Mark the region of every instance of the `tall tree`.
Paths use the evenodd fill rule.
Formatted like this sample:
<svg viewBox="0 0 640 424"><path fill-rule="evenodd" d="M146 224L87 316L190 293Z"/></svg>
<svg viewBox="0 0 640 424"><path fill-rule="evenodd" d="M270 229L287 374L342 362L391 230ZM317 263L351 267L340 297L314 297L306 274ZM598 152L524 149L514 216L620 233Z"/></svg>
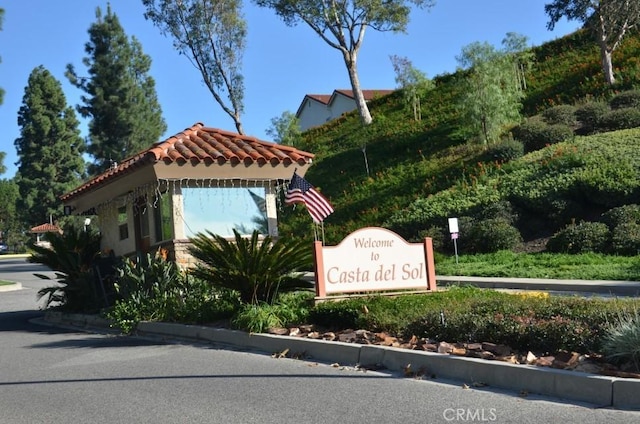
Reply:
<svg viewBox="0 0 640 424"><path fill-rule="evenodd" d="M4 18L4 14L5 12L3 8L0 8L0 30L2 30L3 22ZM0 106L3 102L4 94L5 93L4 89L0 88ZM0 61L1 63L1 58Z"/></svg>
<svg viewBox="0 0 640 424"><path fill-rule="evenodd" d="M613 85L616 81L613 69L612 54L618 47L625 36L634 28L640 24L640 1L636 0L555 0L544 7L549 19L547 27L551 31L560 19L564 17L569 20L576 20L584 23L586 27L593 31L600 49L601 63L605 80L609 85Z"/></svg>
<svg viewBox="0 0 640 424"><path fill-rule="evenodd" d="M247 27L241 11L242 7L242 0L141 0L146 8L145 18L152 21L163 33L172 37L174 46L179 53L185 55L201 74L205 85L224 112L232 118L238 133L244 134L241 118L243 112L244 90L244 82L242 72L242 62L246 41Z"/></svg>
<svg viewBox="0 0 640 424"><path fill-rule="evenodd" d="M16 204L19 197L19 189L14 179L0 179L0 199L3 199L0 203L0 241L5 242L15 251L19 245L24 243L25 232L21 230L21 222L22 214L17 214Z"/></svg>
<svg viewBox="0 0 640 424"><path fill-rule="evenodd" d="M503 48L503 52L507 55L506 59L512 64L513 68L515 88L521 90L527 90L527 75L534 66L535 56L533 52L528 46L528 40L526 36L512 32L508 32L502 42Z"/></svg>
<svg viewBox="0 0 640 424"><path fill-rule="evenodd" d="M83 104L76 107L78 111L84 118L89 118L88 152L93 158L94 162L89 169L91 174L99 173L107 169L113 162L117 162L148 147L159 140L166 128L155 89L155 81L148 75L151 65L151 59L143 53L141 45L135 37L128 38L115 14L108 5L105 17L98 7L96 11L96 22L91 25L88 31L90 40L85 46L85 51L88 56L83 59L83 63L87 68L89 77L79 77L72 64L67 65L66 76L72 84L86 93L81 98Z"/></svg>
<svg viewBox="0 0 640 424"><path fill-rule="evenodd" d="M409 21L409 16L412 5L422 8L429 8L434 4L435 0L327 0L323 1L313 0L253 0L257 5L274 9L277 15L281 17L286 24L292 26L301 21L305 23L327 44L340 52L347 69L358 112L364 125L370 124L372 119L361 88L357 65L358 54L362 45L366 29L371 28L378 31L404 32Z"/></svg>
<svg viewBox="0 0 640 424"><path fill-rule="evenodd" d="M410 60L406 58L393 55L389 57L396 74L396 82L402 90L404 99L406 104L412 111L414 116L414 120L420 121L422 117L421 112L421 99L434 85L432 81L428 79L426 75L418 69L414 68Z"/></svg>
<svg viewBox="0 0 640 424"><path fill-rule="evenodd" d="M301 139L301 132L298 119L295 114L289 111L285 111L278 117L271 118L271 127L266 130L266 134L272 137L273 141L285 145L293 146Z"/></svg>
<svg viewBox="0 0 640 424"><path fill-rule="evenodd" d="M520 117L521 101L524 95L522 87L516 74L519 69L515 64L519 56L512 51L499 51L487 43L475 42L463 48L462 53L456 58L462 69L466 71L463 75L461 94L458 104L464 124L485 144L496 141L506 125L517 121Z"/></svg>
<svg viewBox="0 0 640 424"><path fill-rule="evenodd" d="M19 137L14 142L18 156L16 179L19 189L18 208L28 224L33 225L48 221L50 217L58 217L62 215L62 203L58 200L60 196L77 185L83 176L85 165L82 155L86 145L80 135L79 122L72 107L68 106L60 83L42 65L31 72L20 109L18 113L18 124L21 128Z"/></svg>

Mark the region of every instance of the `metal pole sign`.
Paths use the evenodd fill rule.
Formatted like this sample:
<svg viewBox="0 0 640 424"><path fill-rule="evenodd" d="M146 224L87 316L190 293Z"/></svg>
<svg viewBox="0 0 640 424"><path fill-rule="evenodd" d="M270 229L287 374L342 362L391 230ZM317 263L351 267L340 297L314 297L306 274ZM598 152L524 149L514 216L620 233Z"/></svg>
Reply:
<svg viewBox="0 0 640 424"><path fill-rule="evenodd" d="M456 264L458 264L458 260L457 241L459 233L458 220L457 218L448 218L448 220L449 230L451 234L451 238L453 241L454 245L454 249L456 261Z"/></svg>

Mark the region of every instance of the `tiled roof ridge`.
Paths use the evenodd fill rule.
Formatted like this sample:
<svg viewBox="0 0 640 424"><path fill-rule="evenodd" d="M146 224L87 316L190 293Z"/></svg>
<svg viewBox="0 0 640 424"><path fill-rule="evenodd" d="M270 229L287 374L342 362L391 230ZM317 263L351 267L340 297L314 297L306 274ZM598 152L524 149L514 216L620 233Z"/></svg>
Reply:
<svg viewBox="0 0 640 424"><path fill-rule="evenodd" d="M302 165L312 159L315 155L300 150L294 147L266 141L254 137L216 128L204 126L200 121L174 135L142 151L123 160L101 174L94 177L72 191L61 196L62 201L68 200L82 193L104 184L112 179L130 172L142 166L152 163L163 162L167 164L190 162L194 164L200 163L211 164L215 162L221 165L228 162L234 165L241 163L248 165L255 162L262 165L270 162L273 167L281 163L288 164L296 162Z"/></svg>
<svg viewBox="0 0 640 424"><path fill-rule="evenodd" d="M30 231L32 233L38 233L55 232L59 232L60 228L57 226L53 224L49 223L45 223L31 228Z"/></svg>

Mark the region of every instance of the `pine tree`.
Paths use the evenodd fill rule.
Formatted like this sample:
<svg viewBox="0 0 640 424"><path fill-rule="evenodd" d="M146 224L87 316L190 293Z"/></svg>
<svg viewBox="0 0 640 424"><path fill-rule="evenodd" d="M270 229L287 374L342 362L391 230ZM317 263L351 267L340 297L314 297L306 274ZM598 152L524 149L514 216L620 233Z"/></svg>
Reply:
<svg viewBox="0 0 640 424"><path fill-rule="evenodd" d="M72 84L87 93L81 97L83 104L77 107L78 112L85 118L89 118L88 152L93 158L94 162L89 168L89 172L93 175L106 170L112 162L118 162L148 147L159 140L166 128L155 89L155 81L148 75L151 65L151 59L143 53L142 47L135 37L129 39L121 26L118 18L108 5L106 15L103 16L99 7L96 12L96 22L91 25L88 31L90 40L85 46L85 51L88 56L82 60L88 71L89 77L79 77L71 64L67 65L66 76Z"/></svg>
<svg viewBox="0 0 640 424"><path fill-rule="evenodd" d="M16 179L20 195L17 201L17 205L27 224L33 226L62 215L63 206L58 197L78 185L84 173L85 165L82 155L86 147L79 130L79 122L72 107L68 106L60 83L42 65L31 71L23 99L23 103L18 112L18 124L21 128L19 137L14 142L18 156Z"/></svg>
<svg viewBox="0 0 640 424"><path fill-rule="evenodd" d="M4 9L0 8L0 30L2 30L2 26L4 17ZM0 104L4 103L3 102L4 94L4 89L0 88Z"/></svg>

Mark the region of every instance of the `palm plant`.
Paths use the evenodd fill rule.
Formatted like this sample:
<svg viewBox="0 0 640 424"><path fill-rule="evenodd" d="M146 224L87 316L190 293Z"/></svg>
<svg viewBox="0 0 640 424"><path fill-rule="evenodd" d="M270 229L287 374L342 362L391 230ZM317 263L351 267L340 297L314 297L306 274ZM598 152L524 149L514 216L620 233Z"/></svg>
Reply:
<svg viewBox="0 0 640 424"><path fill-rule="evenodd" d="M243 303L257 304L261 302L273 303L278 293L297 290L311 287L311 283L302 278L302 272L311 269L312 261L312 250L307 241L279 239L275 243L269 235L260 240L258 231L254 231L247 239L234 229L235 240L231 242L223 237L210 232L200 233L190 240L189 253L200 262L190 271L194 276L215 286L227 288L237 291Z"/></svg>
<svg viewBox="0 0 640 424"><path fill-rule="evenodd" d="M70 311L92 311L97 309L100 303L98 293L95 286L92 265L95 259L100 253L100 234L92 228L85 229L75 226L68 226L63 234L55 233L48 233L46 237L51 244L50 248L36 245L32 246L33 254L28 258L29 262L42 264L54 271L57 284L40 289L37 294L38 299L45 298L45 306L48 307L54 304ZM40 278L53 281L51 277L41 274L33 274Z"/></svg>

